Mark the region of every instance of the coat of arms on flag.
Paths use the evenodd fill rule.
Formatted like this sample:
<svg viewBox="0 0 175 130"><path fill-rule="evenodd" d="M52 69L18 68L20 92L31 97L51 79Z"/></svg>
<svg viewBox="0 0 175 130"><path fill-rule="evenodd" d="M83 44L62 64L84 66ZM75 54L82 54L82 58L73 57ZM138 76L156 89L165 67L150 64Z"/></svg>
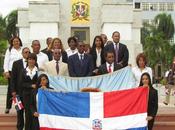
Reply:
<svg viewBox="0 0 175 130"><path fill-rule="evenodd" d="M73 0L71 15L72 13L72 21L80 20L80 22L84 20L85 21L89 21L89 17L88 19L89 15L89 7L88 0L84 1L77 1L77 2L74 0Z"/></svg>
<svg viewBox="0 0 175 130"><path fill-rule="evenodd" d="M16 95L16 97L13 97L13 104L15 105L15 109L18 111L23 109L24 107L20 98L19 95Z"/></svg>

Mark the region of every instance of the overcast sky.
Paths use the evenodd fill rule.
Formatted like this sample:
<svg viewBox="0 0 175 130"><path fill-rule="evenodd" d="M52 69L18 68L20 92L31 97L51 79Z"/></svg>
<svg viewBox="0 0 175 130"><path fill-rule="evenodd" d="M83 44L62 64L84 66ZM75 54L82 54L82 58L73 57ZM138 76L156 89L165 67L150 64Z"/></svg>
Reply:
<svg viewBox="0 0 175 130"><path fill-rule="evenodd" d="M28 1L36 1L34 0L0 0L0 15L1 13L3 17L4 17L13 10L18 8L21 7L28 7Z"/></svg>
<svg viewBox="0 0 175 130"><path fill-rule="evenodd" d="M28 7L28 0L0 0L0 15L1 13L3 17L4 17L13 10L18 8L19 7Z"/></svg>

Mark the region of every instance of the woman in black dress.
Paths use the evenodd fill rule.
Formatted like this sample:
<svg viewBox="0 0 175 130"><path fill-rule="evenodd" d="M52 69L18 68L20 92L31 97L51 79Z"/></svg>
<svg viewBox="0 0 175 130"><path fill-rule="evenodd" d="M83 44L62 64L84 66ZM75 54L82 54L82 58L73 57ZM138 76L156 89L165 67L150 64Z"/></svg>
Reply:
<svg viewBox="0 0 175 130"><path fill-rule="evenodd" d="M35 86L37 86L32 92L31 100L30 104L32 115L32 129L30 130L39 130L39 119L38 121L39 113L37 111L38 106L37 105L38 100L37 102L38 97L37 99L38 92L38 88L45 89L53 89L49 87L49 80L46 74L41 74L38 78L37 85Z"/></svg>
<svg viewBox="0 0 175 130"><path fill-rule="evenodd" d="M157 113L158 107L158 94L157 90L152 87L150 75L147 73L143 73L141 77L140 84L139 86L149 87L149 91L148 104L147 113L148 115L146 119L148 122L148 130L152 130L154 123L155 117Z"/></svg>

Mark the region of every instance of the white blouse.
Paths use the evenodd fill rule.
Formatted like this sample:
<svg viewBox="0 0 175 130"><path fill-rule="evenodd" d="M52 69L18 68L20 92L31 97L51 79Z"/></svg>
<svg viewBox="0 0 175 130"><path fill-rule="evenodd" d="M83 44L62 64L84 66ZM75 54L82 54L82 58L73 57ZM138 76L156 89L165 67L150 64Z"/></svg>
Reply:
<svg viewBox="0 0 175 130"><path fill-rule="evenodd" d="M68 57L77 53L79 51L77 49L73 50L72 51L69 47L66 51Z"/></svg>
<svg viewBox="0 0 175 130"><path fill-rule="evenodd" d="M152 83L152 69L151 68L146 66L142 71L137 65L136 67L132 68L132 71L136 80L136 85L139 86L140 82L141 75L146 72L150 75L151 81Z"/></svg>
<svg viewBox="0 0 175 130"><path fill-rule="evenodd" d="M30 70L28 66L26 69L27 72L26 75L29 76L32 80L35 74L36 74L38 70L36 66L31 70Z"/></svg>
<svg viewBox="0 0 175 130"><path fill-rule="evenodd" d="M99 50L96 49L97 58L96 61L96 65L98 68L101 64L101 49Z"/></svg>
<svg viewBox="0 0 175 130"><path fill-rule="evenodd" d="M4 61L4 65L3 66L4 72L8 72L12 70L12 66L14 61L16 61L20 59L22 59L22 48L19 48L18 50L13 47L12 48L10 52L8 48L6 51Z"/></svg>

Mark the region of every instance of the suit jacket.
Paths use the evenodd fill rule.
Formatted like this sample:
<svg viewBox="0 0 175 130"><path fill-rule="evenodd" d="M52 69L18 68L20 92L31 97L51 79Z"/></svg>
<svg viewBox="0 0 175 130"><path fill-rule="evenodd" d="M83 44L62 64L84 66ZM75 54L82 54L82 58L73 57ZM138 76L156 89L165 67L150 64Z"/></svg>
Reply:
<svg viewBox="0 0 175 130"><path fill-rule="evenodd" d="M79 53L75 54L69 57L68 61L68 65L69 75L72 77L78 77L91 76L92 74L93 68L94 70L93 63L91 55L87 54L84 54L84 60L83 58L82 65L80 60L78 54Z"/></svg>
<svg viewBox="0 0 175 130"><path fill-rule="evenodd" d="M51 75L56 76L57 76L56 65L55 61L56 62L57 61L53 60L52 61L45 63L43 67L41 68L45 70L44 71ZM59 74L57 75L65 75L63 76L68 75L68 68L66 63L60 62L59 65Z"/></svg>
<svg viewBox="0 0 175 130"><path fill-rule="evenodd" d="M37 83L38 73L35 74L32 79L27 75L27 73L26 69L23 69L22 74L22 83L23 93L30 94L31 94L32 89L33 91L32 84L36 84Z"/></svg>
<svg viewBox="0 0 175 130"><path fill-rule="evenodd" d="M155 117L157 113L158 107L158 93L156 89L152 88L150 88L149 91L148 108L147 113L148 111L148 116L152 116Z"/></svg>
<svg viewBox="0 0 175 130"><path fill-rule="evenodd" d="M106 63L103 64L99 67L98 72L99 75L106 74L108 73L108 69L107 68ZM121 66L117 64L114 63L114 71L121 69Z"/></svg>
<svg viewBox="0 0 175 130"><path fill-rule="evenodd" d="M40 51L42 52L46 54L47 54L48 47L47 49L47 47L42 50Z"/></svg>
<svg viewBox="0 0 175 130"><path fill-rule="evenodd" d="M13 64L11 74L11 92L16 92L17 95L22 96L22 93L23 89L21 83L22 85L22 74L24 67L23 63L23 59L22 59L15 61Z"/></svg>
<svg viewBox="0 0 175 130"><path fill-rule="evenodd" d="M94 67L95 68L97 68L96 62L97 58L97 54L96 49L91 49L90 53L92 56ZM101 65L105 63L104 52L104 50L102 50L100 55L101 57Z"/></svg>
<svg viewBox="0 0 175 130"><path fill-rule="evenodd" d="M119 43L118 61L119 64L122 64L123 68L124 67L128 65L129 53L126 45L125 45L121 43ZM109 44L105 46L104 50L106 51L104 52L110 51L114 51L114 55L115 54L115 50L114 45L112 42L110 43Z"/></svg>

